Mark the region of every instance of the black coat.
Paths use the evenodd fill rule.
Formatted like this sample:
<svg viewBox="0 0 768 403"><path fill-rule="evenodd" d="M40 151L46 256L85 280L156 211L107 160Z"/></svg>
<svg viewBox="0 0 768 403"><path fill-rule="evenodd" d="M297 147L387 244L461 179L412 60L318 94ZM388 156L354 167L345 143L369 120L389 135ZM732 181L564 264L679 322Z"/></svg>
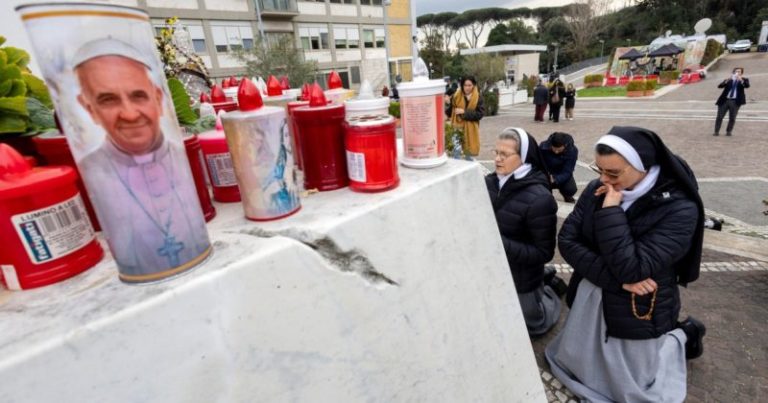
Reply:
<svg viewBox="0 0 768 403"><path fill-rule="evenodd" d="M736 104L740 106L746 104L745 89L750 87L749 78L742 78L742 82L737 84L736 95ZM728 79L721 82L718 86L718 88L724 88L721 94L716 101L716 105L720 106L726 103L728 93L731 89L732 79Z"/></svg>
<svg viewBox="0 0 768 403"><path fill-rule="evenodd" d="M532 291L542 283L544 265L554 257L557 217L557 205L550 191L546 175L535 169L519 181L513 177L509 178L503 188L499 191L497 174L493 173L486 176L486 183L495 213L506 255L518 294Z"/></svg>
<svg viewBox="0 0 768 403"><path fill-rule="evenodd" d="M574 90L566 90L565 95L565 107L568 108L573 108L575 107L575 103L576 91Z"/></svg>
<svg viewBox="0 0 768 403"><path fill-rule="evenodd" d="M549 103L552 105L562 106L565 96L565 88L561 85L553 85L549 90ZM555 94L556 93L557 93L559 98L558 102L553 102L553 98Z"/></svg>
<svg viewBox="0 0 768 403"><path fill-rule="evenodd" d="M464 114L460 117L466 121L479 121L483 118L485 114L485 110L484 103L482 95L478 96L478 102L476 108L474 109L465 108ZM453 103L452 99L445 107L445 114L450 118L452 114L453 110ZM469 98L465 95L464 97L465 101L465 105L469 105Z"/></svg>
<svg viewBox="0 0 768 403"><path fill-rule="evenodd" d="M574 274L570 282L567 299L569 306L573 303L580 281L585 278L602 289L604 317L607 325L607 336L626 339L644 339L655 338L675 328L681 305L676 276L677 265L685 264L680 261L692 246L700 208L674 181L660 176L655 187L637 201L625 212L619 207L601 208L605 196L595 197L594 192L601 185L598 180L592 181L580 197L573 211L566 219L559 234L559 250L562 256L574 269ZM631 293L622 289L622 285L635 283L651 277L659 286L654 310L650 321L635 319L631 307ZM636 298L637 314L642 315L648 312L651 299L651 294Z"/></svg>
<svg viewBox="0 0 768 403"><path fill-rule="evenodd" d="M533 103L536 105L546 105L549 100L549 94L547 88L543 85L539 85L534 88L533 94Z"/></svg>
<svg viewBox="0 0 768 403"><path fill-rule="evenodd" d="M541 143L540 148L543 161L549 172L555 179L555 183L559 186L563 185L569 182L573 175L578 157L578 150L574 143L572 136L568 135L568 139L565 150L560 154L555 154L551 149L551 135L549 139Z"/></svg>

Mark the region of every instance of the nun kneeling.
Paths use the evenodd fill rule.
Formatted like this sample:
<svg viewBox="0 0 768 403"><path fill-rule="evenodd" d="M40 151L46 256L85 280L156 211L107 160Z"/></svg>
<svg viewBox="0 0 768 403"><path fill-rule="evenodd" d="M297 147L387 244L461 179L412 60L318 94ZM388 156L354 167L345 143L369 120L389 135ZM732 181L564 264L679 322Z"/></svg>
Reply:
<svg viewBox="0 0 768 403"><path fill-rule="evenodd" d="M592 167L601 177L590 183L565 221L559 234L559 249L562 256L574 269L568 292L567 302L571 309L563 329L547 347L545 353L553 373L566 387L583 400L594 402L682 402L686 395L686 359L698 358L703 352L704 324L690 317L681 323L678 319L681 304L678 286L698 279L703 237L703 208L694 174L682 159L671 153L656 134L645 129L630 127L615 127L597 141L595 161Z"/></svg>
<svg viewBox="0 0 768 403"><path fill-rule="evenodd" d="M557 204L551 193L549 178L541 158L539 148L534 139L520 128L507 128L498 137L495 149L495 172L486 176L486 183L494 210L501 237L529 334L534 337L544 334L558 322L561 306L560 300L552 288L543 284L544 274L544 265L552 259L554 254L557 218Z"/></svg>

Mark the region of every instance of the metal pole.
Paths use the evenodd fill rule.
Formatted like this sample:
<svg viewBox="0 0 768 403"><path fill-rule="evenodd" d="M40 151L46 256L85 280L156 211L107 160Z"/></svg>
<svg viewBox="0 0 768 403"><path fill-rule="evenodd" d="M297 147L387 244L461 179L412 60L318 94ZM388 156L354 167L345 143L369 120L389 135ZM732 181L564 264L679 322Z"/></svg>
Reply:
<svg viewBox="0 0 768 403"><path fill-rule="evenodd" d="M416 8L414 0L410 0L410 6L412 37L412 52L413 62L415 65L415 62L418 57L418 40L416 18Z"/></svg>
<svg viewBox="0 0 768 403"><path fill-rule="evenodd" d="M602 63L602 60L604 52L604 45L605 41L604 40L600 40L601 46L600 59Z"/></svg>
<svg viewBox="0 0 768 403"><path fill-rule="evenodd" d="M389 50L390 44L389 33L388 18L387 7L391 5L391 0L382 1L383 12L385 31L385 55L386 71L387 77L386 75L385 85L390 88L392 79L391 76L389 56Z"/></svg>
<svg viewBox="0 0 768 403"><path fill-rule="evenodd" d="M254 0L254 4L255 4L258 21L259 30L261 38L260 42L262 43L262 46L265 51L267 50L266 38L265 36L263 24L261 15L260 4L261 0Z"/></svg>
<svg viewBox="0 0 768 403"><path fill-rule="evenodd" d="M553 73L556 74L557 72L557 68L558 64L557 59L558 61L558 52L559 46L558 48L558 43L553 43L553 44L555 48L554 62L553 69Z"/></svg>

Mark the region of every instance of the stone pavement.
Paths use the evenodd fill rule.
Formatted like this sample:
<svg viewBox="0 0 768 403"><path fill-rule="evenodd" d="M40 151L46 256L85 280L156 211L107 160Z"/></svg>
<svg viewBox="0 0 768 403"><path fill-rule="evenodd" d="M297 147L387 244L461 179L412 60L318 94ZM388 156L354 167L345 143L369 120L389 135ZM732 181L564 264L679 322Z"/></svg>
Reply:
<svg viewBox="0 0 768 403"><path fill-rule="evenodd" d="M597 176L585 167L593 161L592 146L597 139L615 125L630 125L648 128L658 133L672 150L686 159L696 173L707 213L725 219L723 230L765 240L768 251L768 216L763 215L762 200L768 198L768 74L768 53L729 54L710 69L708 78L699 83L683 86L654 100L598 100L577 99L574 121L533 123L533 105L524 104L502 109L499 116L484 118L481 123L481 162L490 163L496 136L505 126L523 127L540 142L555 130L573 134L581 153L575 177L581 187ZM682 317L692 315L704 321L708 328L704 356L688 363L688 402L753 402L768 401L768 336L764 333L768 324L768 263L705 249L701 278L682 291ZM747 91L748 104L741 108L732 137L712 137L716 107L714 103L721 90L715 87L737 66L743 66L752 86ZM553 402L578 401L548 371L543 355L546 344L561 328L567 312L565 308L560 322L549 334L532 342L549 400ZM569 266L557 255L554 261L566 280L570 277ZM572 207L555 192L560 205L560 223Z"/></svg>

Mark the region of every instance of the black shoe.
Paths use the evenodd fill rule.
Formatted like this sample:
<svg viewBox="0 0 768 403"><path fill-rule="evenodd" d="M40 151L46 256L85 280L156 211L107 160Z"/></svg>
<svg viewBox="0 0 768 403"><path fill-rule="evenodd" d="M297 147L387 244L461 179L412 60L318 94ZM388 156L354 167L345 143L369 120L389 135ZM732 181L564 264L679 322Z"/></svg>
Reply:
<svg viewBox="0 0 768 403"><path fill-rule="evenodd" d="M555 275L551 281L550 280L549 286L554 290L558 297L562 297L567 294L568 286L563 279Z"/></svg>
<svg viewBox="0 0 768 403"><path fill-rule="evenodd" d="M703 338L706 333L706 328L703 323L690 316L684 321L678 323L678 327L684 331L687 337L685 348L686 350L686 359L689 360L699 358L703 353Z"/></svg>
<svg viewBox="0 0 768 403"><path fill-rule="evenodd" d="M719 136L719 133L715 132L714 134L713 132L713 136Z"/></svg>
<svg viewBox="0 0 768 403"><path fill-rule="evenodd" d="M726 135L727 136L732 136L732 133L731 132L727 132Z"/></svg>
<svg viewBox="0 0 768 403"><path fill-rule="evenodd" d="M722 225L724 221L724 220L716 218L717 217L705 217L705 219L704 224L705 228L711 229L717 231L722 231Z"/></svg>
<svg viewBox="0 0 768 403"><path fill-rule="evenodd" d="M543 272L543 280L542 280L545 285L549 285L554 277L555 277L557 272L556 268L552 265L545 265Z"/></svg>
<svg viewBox="0 0 768 403"><path fill-rule="evenodd" d="M576 202L576 200L571 196L567 196L569 197L564 197L564 201L567 203L572 203L572 204Z"/></svg>

